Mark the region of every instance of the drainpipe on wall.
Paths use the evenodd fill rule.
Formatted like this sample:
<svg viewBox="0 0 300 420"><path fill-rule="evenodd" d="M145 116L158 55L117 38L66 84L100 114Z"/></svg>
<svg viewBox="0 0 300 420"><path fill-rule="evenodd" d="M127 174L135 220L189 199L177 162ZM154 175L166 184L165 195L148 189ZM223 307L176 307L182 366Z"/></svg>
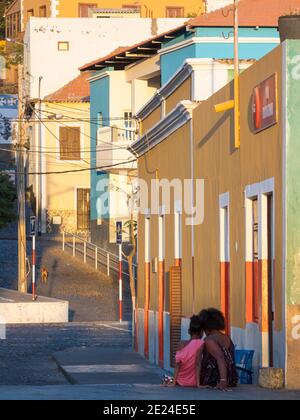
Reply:
<svg viewBox="0 0 300 420"><path fill-rule="evenodd" d="M193 315L195 312L195 229L194 222L193 220L191 227L191 238L192 244L191 242L192 260L192 297ZM190 152L191 174L191 209L195 208L194 207L194 163L193 142L193 120L191 117L190 124Z"/></svg>

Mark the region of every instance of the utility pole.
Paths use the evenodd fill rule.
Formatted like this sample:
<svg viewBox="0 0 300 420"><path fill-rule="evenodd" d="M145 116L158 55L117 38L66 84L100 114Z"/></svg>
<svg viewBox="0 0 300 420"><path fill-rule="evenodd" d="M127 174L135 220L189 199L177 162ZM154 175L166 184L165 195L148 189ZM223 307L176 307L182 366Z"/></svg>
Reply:
<svg viewBox="0 0 300 420"><path fill-rule="evenodd" d="M18 131L17 154L16 152L17 160L17 181L18 203L18 290L22 293L27 293L27 284L26 261L26 229L25 206L25 179L24 140L23 117L24 119L23 86L23 66L19 64L18 69Z"/></svg>
<svg viewBox="0 0 300 420"><path fill-rule="evenodd" d="M239 30L238 7L238 0L234 0L233 6L234 18L234 99L215 105L215 111L218 113L227 111L233 109L234 111L234 147L239 150L240 146L240 87L239 64Z"/></svg>
<svg viewBox="0 0 300 420"><path fill-rule="evenodd" d="M240 83L239 68L239 30L238 7L238 0L234 0L234 110L235 132L235 147L238 148L240 147L240 91L239 87Z"/></svg>
<svg viewBox="0 0 300 420"><path fill-rule="evenodd" d="M42 109L41 90L41 86L43 77L41 75L39 78L39 124L38 131L39 129L38 142L38 148L39 154L38 152L39 168L39 176L38 174L39 179L38 186L39 186L38 191L38 196L37 203L38 207L37 211L38 223L38 236L42 236L42 190L43 186L42 185L43 181L42 170Z"/></svg>

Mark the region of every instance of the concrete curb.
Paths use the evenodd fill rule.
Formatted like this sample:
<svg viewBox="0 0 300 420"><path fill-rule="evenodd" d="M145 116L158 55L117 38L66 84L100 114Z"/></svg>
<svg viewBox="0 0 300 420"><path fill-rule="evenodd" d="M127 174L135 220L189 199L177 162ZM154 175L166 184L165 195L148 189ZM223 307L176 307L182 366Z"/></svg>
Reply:
<svg viewBox="0 0 300 420"><path fill-rule="evenodd" d="M51 357L56 364L58 368L58 369L63 375L70 384L71 385L75 385L79 383L65 370L56 357L55 357L53 353Z"/></svg>

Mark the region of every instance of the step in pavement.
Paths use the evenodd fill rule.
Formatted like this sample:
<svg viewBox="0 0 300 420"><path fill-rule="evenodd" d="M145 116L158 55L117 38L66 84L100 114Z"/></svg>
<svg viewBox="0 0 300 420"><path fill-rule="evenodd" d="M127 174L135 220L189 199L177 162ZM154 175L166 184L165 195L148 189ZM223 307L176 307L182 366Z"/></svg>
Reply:
<svg viewBox="0 0 300 420"><path fill-rule="evenodd" d="M119 348L92 348L90 349L73 349L63 352L54 353L53 357L60 369L71 384L89 385L96 384L102 385L139 384L160 384L164 370L152 365L139 355L129 349Z"/></svg>

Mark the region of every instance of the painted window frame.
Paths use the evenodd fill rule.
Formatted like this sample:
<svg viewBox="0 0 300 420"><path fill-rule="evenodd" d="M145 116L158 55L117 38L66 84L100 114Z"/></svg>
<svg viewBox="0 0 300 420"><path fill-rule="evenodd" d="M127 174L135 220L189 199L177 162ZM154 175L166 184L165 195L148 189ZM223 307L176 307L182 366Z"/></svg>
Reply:
<svg viewBox="0 0 300 420"><path fill-rule="evenodd" d="M183 214L182 207L182 202L178 200L175 200L174 207L174 249L175 265L181 265L182 257L182 247L183 229L182 218Z"/></svg>
<svg viewBox="0 0 300 420"><path fill-rule="evenodd" d="M47 17L47 5L45 4L41 5L39 7L39 17L43 18ZM43 14L40 13L43 12Z"/></svg>
<svg viewBox="0 0 300 420"><path fill-rule="evenodd" d="M148 211L145 215L145 224L144 222L145 228L144 226L145 231L144 242L144 249L145 253L144 260L145 258L145 263L151 263L151 220L150 211Z"/></svg>
<svg viewBox="0 0 300 420"><path fill-rule="evenodd" d="M166 18L184 18L185 16L185 7L183 6L166 6ZM181 10L182 14L181 16L174 16L176 17L170 16L168 15L170 11L174 11L176 10Z"/></svg>
<svg viewBox="0 0 300 420"><path fill-rule="evenodd" d="M219 195L219 250L220 272L220 295L221 307L223 312L226 319L226 332L230 335L231 314L230 295L230 194L231 193L227 192Z"/></svg>
<svg viewBox="0 0 300 420"><path fill-rule="evenodd" d="M257 196L258 204L258 260L260 261L267 257L268 249L267 245L263 239L267 223L265 219L265 212L262 211L266 203L268 195L272 194L273 199L272 212L272 229L274 234L272 238L271 254L273 259L275 258L275 181L273 177L258 183L246 186L245 191L245 262L253 263L253 226L252 209L253 201ZM254 314L250 306L249 298L247 280L246 278L246 319L247 323L257 323L254 319ZM254 300L253 292L253 288L250 294ZM273 300L273 306L274 304L274 298Z"/></svg>
<svg viewBox="0 0 300 420"><path fill-rule="evenodd" d="M81 18L87 18L90 16L81 16L81 9L82 7L86 7L87 9L91 8L95 8L94 9L98 7L98 3L83 3L79 2L78 5L78 17Z"/></svg>
<svg viewBox="0 0 300 420"><path fill-rule="evenodd" d="M57 46L57 50L60 52L69 52L70 50L70 42L68 41L58 41ZM61 47L62 45L66 45L67 47L66 49L62 49Z"/></svg>
<svg viewBox="0 0 300 420"><path fill-rule="evenodd" d="M165 209L163 205L159 210L158 221L158 241L159 245L158 252L159 256L158 261L160 262L164 262L165 258L165 254L166 248L165 249L166 243L166 218Z"/></svg>
<svg viewBox="0 0 300 420"><path fill-rule="evenodd" d="M60 124L60 123L57 124L56 135L56 146L57 144L56 153L56 160L61 163L64 164L66 163L77 164L83 161L85 157L84 146L84 138L85 134L84 125L85 124L73 122L75 123L69 123L65 124L65 123ZM78 160L64 160L60 159L60 128L62 127L66 128L79 127L80 129L80 159Z"/></svg>
<svg viewBox="0 0 300 420"><path fill-rule="evenodd" d="M27 20L31 19L30 18L35 16L34 13L34 9L32 8L30 9L28 9L26 14L27 16Z"/></svg>

